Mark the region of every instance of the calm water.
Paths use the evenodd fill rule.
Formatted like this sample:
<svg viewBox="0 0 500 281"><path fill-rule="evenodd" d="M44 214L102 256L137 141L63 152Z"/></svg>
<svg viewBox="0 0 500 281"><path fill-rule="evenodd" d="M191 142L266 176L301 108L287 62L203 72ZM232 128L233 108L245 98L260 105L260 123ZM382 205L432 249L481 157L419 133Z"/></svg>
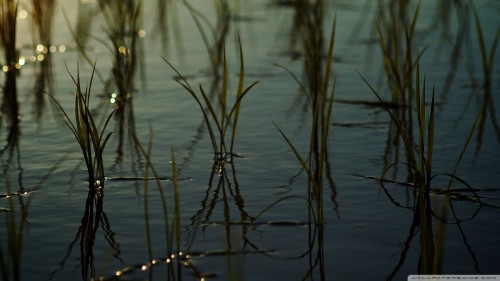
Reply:
<svg viewBox="0 0 500 281"><path fill-rule="evenodd" d="M307 175L274 124L284 131L303 156L307 154L311 120L310 108L297 83L280 65L284 66L305 84L303 48L298 31L293 29L296 12L287 1L229 1L228 8L232 16L225 34L217 23L217 9L221 1L190 1L213 49L214 35L226 45L231 93L235 93L239 74L237 33L241 38L245 60L246 85L260 81L243 100L235 143L235 152L242 156L225 165L225 176L214 174L212 147L202 114L194 100L174 79L176 74L161 57L172 63L197 91L200 84L208 91L214 81L207 49L190 12L181 1L170 3L165 32L158 28L158 1L148 0L143 5L138 46L138 65L132 79L133 89L124 121L114 118L108 131L115 131L105 151L105 168L107 177L144 177L146 162L129 135L128 126L134 127L139 140L146 146L152 129L152 162L160 177L172 176L171 149L175 150L176 166L179 171L179 232L164 227L175 223L173 181L161 181L169 214L165 222L160 193L154 181L148 181L147 209L144 194L146 186L144 180L108 180L102 195L89 193L85 167L77 144L44 95L45 105L36 105L36 86L40 85L43 62L30 59L45 52L36 52L38 36L32 25L32 1L24 1L19 7L17 45L26 62L17 76L17 100L20 108L18 142L9 142L9 117L3 112L1 132L3 173L0 177L1 251L10 273L20 265L21 280L72 280L110 278L120 271L132 270L120 280L200 280L406 280L408 275L420 273L419 257L424 256L421 246L431 241L435 247L433 258L436 274L499 274L500 246L499 189L500 140L496 110L500 105L497 95L500 84L498 59L493 63L491 91L484 91L482 65L475 20L468 1L422 1L413 42L414 52L424 50L420 64L421 80L425 73L427 94L435 87L437 105L433 173L451 173L485 95L491 98L456 174L476 190L483 203L479 204L469 191L459 192L452 197L434 194L430 195L432 232L428 235L413 223L416 214L412 189L406 185L385 183L387 194L377 179L386 165L400 161L385 177L403 183L407 176L403 146L397 147L390 138L390 120L381 107L371 105L378 100L356 72L360 73L388 100L389 96L375 24L381 18L376 1L327 1L323 9L322 28L326 46L335 14L337 18L333 71L337 81L328 145L329 164L323 192L324 227L317 227L309 217L307 199ZM57 49L51 55L52 87L44 87L72 114L74 84L65 67L75 76L78 64L82 81L86 84L93 69L78 50L67 23L74 29L80 16L87 20L88 30L79 30L77 37L102 78L94 77L92 107L100 118L112 111L111 94L117 92L112 75L114 59L105 21L95 0L78 8L77 1L57 1L54 6L52 43ZM474 1L481 21L487 48L491 47L499 24L500 5L496 1ZM22 237L22 248L19 261L7 262L13 237ZM24 221L22 235L10 233L6 221L13 216L18 227ZM445 189L450 178L441 175L432 182L432 188ZM157 265L140 269L149 263L148 244ZM3 196L18 191L35 191L17 196ZM410 1L410 18L415 11L416 1ZM455 181L452 188L467 188ZM178 255L168 263L166 259L172 253ZM456 42L460 42L457 54L453 55ZM162 43L162 32L167 40Z"/></svg>

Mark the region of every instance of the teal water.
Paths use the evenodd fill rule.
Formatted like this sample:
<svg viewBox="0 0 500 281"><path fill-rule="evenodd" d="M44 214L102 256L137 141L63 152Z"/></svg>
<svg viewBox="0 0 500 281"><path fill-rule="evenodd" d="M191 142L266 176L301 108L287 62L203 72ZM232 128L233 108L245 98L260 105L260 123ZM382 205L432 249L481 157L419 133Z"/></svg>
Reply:
<svg viewBox="0 0 500 281"><path fill-rule="evenodd" d="M127 134L129 125L134 124L138 139L146 146L152 129L153 147L151 161L161 177L172 176L171 149L175 152L176 166L179 170L179 235L164 228L167 223L172 226L174 213L173 181L161 181L169 212L166 223L162 209L162 199L154 181L148 181L148 205L145 209L145 182L141 180L107 180L102 195L89 194L86 172L78 146L47 100L40 118L35 113L34 93L41 62L28 62L37 44L31 28L30 16L31 2L23 2L19 11L28 11L28 18L18 18L18 43L20 54L28 60L17 76L17 98L20 108L19 141L10 150L8 117L3 115L0 137L6 148L1 155L0 194L36 190L25 195L0 198L1 218L0 239L3 258L7 261L9 246L13 245L6 222L12 214L17 224L25 223L19 262L6 263L11 272L19 265L22 280L85 280L116 277L117 272L133 268L117 280L406 280L408 275L420 273L421 246L427 242L419 227L412 231L414 215L412 189L405 185L386 183L387 196L379 181L365 177L379 177L385 165L400 161L389 173L392 180L406 181L407 173L403 147L387 146L391 120L381 108L366 105L377 100L356 70L388 97L375 25L377 6L374 1L328 1L324 6L323 33L327 39L335 14L337 18L333 71L337 82L328 142L329 176L324 178L324 227L317 227L308 214L307 176L290 148L280 135L276 125L286 133L302 155L307 154L310 129L310 109L296 82L278 63L304 81L304 57L300 44L292 48L294 10L284 3L260 0L248 2L228 1L232 16L224 42L229 66L231 94L235 92L239 71L237 33L241 38L245 60L246 85L260 81L243 100L234 149L241 157L225 165L227 178L213 173L212 148L202 115L194 100L174 79L176 75L162 57L172 63L196 90L199 84L208 90L213 80L210 71L209 55L193 18L182 2L172 2L175 9L169 12L167 45L161 45L161 31L155 29L157 1L144 1L142 15L144 36L138 39L143 61L133 77L133 115L123 124L113 118L108 131L115 131L104 154L106 175L111 178L144 176L146 161ZM437 274L498 274L500 236L498 191L500 154L496 109L500 106L498 97L499 79L498 58L493 65L491 100L462 160L456 174L472 187L480 190L481 205L467 192L458 193L450 200L444 195L431 195L434 253ZM425 49L420 64L422 80L425 73L427 92L436 89L436 131L433 164L434 173L451 173L486 93L479 86L482 82L482 67L475 22L468 1L456 1L469 9L464 23L456 15L458 7L444 1L422 1L415 34L415 51ZM75 26L78 13L77 2L57 1L55 10L52 43L58 47L64 44L66 51L52 53L52 88L45 88L71 113L74 85L65 67L75 76L78 63L82 80L88 82L92 68L77 50L62 11L66 12L71 26ZM95 2L86 5L93 10L87 17L92 23L86 47L88 56L104 79L110 78L113 61L103 19ZM497 16L500 8L496 1L474 1L484 30L486 45L491 46L500 23ZM92 107L100 118L111 111L110 94L117 89L105 90L105 83L95 76L93 83ZM216 27L216 2L190 2L202 14ZM444 12L437 13L438 3L450 10L449 33L445 33ZM453 45L462 32L467 32L458 56L452 56ZM445 188L450 178L443 176L433 181L433 188ZM167 250L166 232L173 238L173 253ZM151 268L148 252L149 244L157 264ZM126 133L120 150L120 127ZM446 92L446 80L452 73L453 78ZM410 11L415 11L416 1L411 1ZM178 255L169 262L165 261L172 253ZM455 181L453 188L467 187ZM145 223L149 222L150 242ZM399 150L399 161L393 157Z"/></svg>

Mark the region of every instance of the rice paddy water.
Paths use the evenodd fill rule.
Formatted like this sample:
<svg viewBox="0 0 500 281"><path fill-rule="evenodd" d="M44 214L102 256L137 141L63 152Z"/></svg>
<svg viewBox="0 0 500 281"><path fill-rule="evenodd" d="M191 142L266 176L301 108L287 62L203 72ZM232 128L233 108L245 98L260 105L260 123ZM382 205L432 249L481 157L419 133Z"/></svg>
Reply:
<svg viewBox="0 0 500 281"><path fill-rule="evenodd" d="M66 1L0 0L0 165L0 277L4 280L406 280L410 274L499 275L500 251L500 175L500 131L497 113L500 69L496 55L500 35L499 4L493 0L471 1L315 0L199 1L143 0L115 1L93 0Z"/></svg>

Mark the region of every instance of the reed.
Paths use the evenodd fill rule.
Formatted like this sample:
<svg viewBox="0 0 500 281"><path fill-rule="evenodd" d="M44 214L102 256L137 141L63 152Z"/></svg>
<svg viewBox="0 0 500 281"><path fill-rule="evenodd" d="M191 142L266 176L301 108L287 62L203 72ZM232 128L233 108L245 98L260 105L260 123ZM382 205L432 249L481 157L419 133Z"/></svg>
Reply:
<svg viewBox="0 0 500 281"><path fill-rule="evenodd" d="M105 134L106 128L115 111L111 112L106 119L101 129L99 129L95 121L95 118L90 108L90 102L91 88L95 70L95 63L90 80L87 86L83 90L78 69L76 78L68 71L76 87L75 93L74 116L73 122L62 106L52 95L48 94L54 103L59 112L61 117L74 136L83 154L85 164L88 172L89 188L103 188L105 176L104 173L104 164L103 155L104 149L112 133Z"/></svg>
<svg viewBox="0 0 500 281"><path fill-rule="evenodd" d="M395 162L385 167L379 180L385 192L393 203L400 206L389 194L383 183L386 179L386 175L389 170L400 164L406 165L410 174L405 184L413 188L413 204L409 208L413 210L414 216L408 239L399 264L387 280L391 280L400 268L405 258L406 252L412 239L418 232L420 239L420 256L418 273L423 274L439 274L441 269L443 240L443 226L439 222L446 221L446 217L449 206L445 199L440 218L432 207L430 194L435 193L448 195L447 201L451 200L451 195L459 193L473 193L475 202L482 204L480 197L475 193L479 189L474 189L455 174L480 119L484 108L484 104L476 118L459 153L452 172L448 173L436 173L433 169L433 162L435 127L435 91L433 86L431 101L429 107L430 111L427 115L426 84L424 77L422 87L420 83L420 73L418 60L416 66L414 101L415 106L414 110L417 126L415 135L407 130L414 127L408 127L403 124L400 116L394 113L381 96L368 82L365 78L358 73L384 107L391 120L397 128L399 136L403 142L408 162L404 163ZM438 176L445 176L450 178L448 186L440 191L430 187L433 181ZM465 185L466 189L453 189L451 183L456 180ZM434 217L439 220L435 234L433 228L433 221Z"/></svg>
<svg viewBox="0 0 500 281"><path fill-rule="evenodd" d="M16 48L16 40L17 18L18 6L19 4L17 0L0 0L0 50L3 54L3 62L2 69L5 74L5 83L3 86L3 100L1 106L1 112L10 118L7 121L10 126L17 126L18 120L17 84L16 79L18 71L18 51Z"/></svg>
<svg viewBox="0 0 500 281"><path fill-rule="evenodd" d="M52 31L54 12L56 8L56 0L32 0L32 10L33 30L35 34L33 47L38 55L39 62L36 66L36 81L34 87L34 110L36 120L40 120L43 115L46 102L44 91L52 91L52 85L53 81L52 72L52 54L54 51L55 46L52 45Z"/></svg>
<svg viewBox="0 0 500 281"><path fill-rule="evenodd" d="M480 18L473 4L472 5L475 21L479 47L480 52L482 61L482 65L484 80L484 84L483 86L486 92L491 92L492 74L497 46L500 36L500 26L498 26L492 44L491 48L488 52L484 36L484 32L481 23Z"/></svg>
<svg viewBox="0 0 500 281"><path fill-rule="evenodd" d="M211 73L217 81L221 75L221 66L225 65L225 43L230 27L232 13L228 0L215 0L214 4L216 15L216 20L215 24L211 23L209 19L201 12L193 7L188 1L183 0L184 5L187 7L198 29L207 52L211 67Z"/></svg>
<svg viewBox="0 0 500 281"><path fill-rule="evenodd" d="M313 79L308 82L314 87L309 87L310 91L303 91L312 106L311 129L309 140L309 147L307 157L302 157L300 153L283 131L279 127L275 125L281 135L290 147L306 173L308 177L308 187L307 192L311 202L308 206L313 215L311 215L310 220L314 217L318 225L324 224L323 203L323 183L325 172L325 167L328 157L328 141L330 122L332 112L336 81L334 78L332 83L331 67L333 60L333 54L336 25L336 17L333 21L327 53L327 58L323 73L315 67L315 72L310 69L309 74ZM316 55L308 59L320 59L321 57ZM320 62L317 61L308 63L317 66ZM306 89L294 76L295 80L299 83L302 89ZM316 45L316 49L322 46Z"/></svg>
<svg viewBox="0 0 500 281"><path fill-rule="evenodd" d="M5 235L0 242L0 272L2 279L6 281L10 280L17 281L21 280L21 264L23 248L23 240L25 229L27 225L26 218L31 199L28 199L28 203L21 205L22 218L19 218L16 211L15 197L19 196L19 200L22 200L23 194L15 194L18 196L13 196L7 195L8 205L8 209L0 209L0 215L5 214L5 224L2 226L5 230ZM7 189L7 194L9 194L10 184L6 179L5 185ZM6 247L4 248L3 242L4 238L7 243Z"/></svg>
<svg viewBox="0 0 500 281"><path fill-rule="evenodd" d="M192 96L200 108L211 139L214 156L214 162L222 164L228 157L232 159L234 148L234 143L239 115L241 108L241 103L243 99L258 82L258 80L245 88L244 83L245 77L243 51L240 39L239 44L240 66L240 73L238 81L238 87L236 93L236 99L232 105L228 105L229 89L229 72L225 52L223 58L222 88L218 96L218 104L213 103L201 85L199 87L201 98L197 95L195 91L184 77L176 70L174 66L164 59L167 64L175 71L180 79L176 81ZM230 131L231 135L229 141L225 138L231 125Z"/></svg>

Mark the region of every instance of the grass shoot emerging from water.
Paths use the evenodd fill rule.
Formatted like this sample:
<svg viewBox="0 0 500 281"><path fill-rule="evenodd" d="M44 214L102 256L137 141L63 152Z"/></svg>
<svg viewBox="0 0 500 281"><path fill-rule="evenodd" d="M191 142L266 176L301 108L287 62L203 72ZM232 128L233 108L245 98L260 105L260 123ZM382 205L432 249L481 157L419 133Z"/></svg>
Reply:
<svg viewBox="0 0 500 281"><path fill-rule="evenodd" d="M236 99L233 105L229 107L228 103L229 81L229 73L225 51L224 54L224 63L223 71L222 88L218 98L219 104L213 104L205 91L201 85L199 87L201 99L183 76L176 70L174 66L164 59L180 78L177 82L186 89L191 96L195 99L201 110L210 136L214 154L214 161L223 163L228 157L232 158L233 154L235 134L242 100L258 82L258 80L244 89L244 83L245 77L243 51L240 39L239 44L240 69ZM231 138L228 145L226 141L226 134L228 131L230 125L231 127ZM219 111L217 113L217 106Z"/></svg>
<svg viewBox="0 0 500 281"><path fill-rule="evenodd" d="M90 102L91 86L95 71L95 63L90 80L87 86L82 91L82 85L80 80L79 69L76 78L70 73L72 79L76 86L74 112L75 116L73 122L70 118L62 106L53 96L49 94L60 114L63 120L74 136L82 151L85 163L87 167L89 184L89 188L104 188L104 174L103 151L112 133L105 134L105 130L110 120L113 115L114 111L110 113L101 129L99 129L94 119L93 113L90 109Z"/></svg>
<svg viewBox="0 0 500 281"><path fill-rule="evenodd" d="M426 114L426 83L424 78L422 88L420 84L419 64L417 58L416 65L415 89L413 93L417 126L415 135L411 131L413 126L406 126L400 116L392 111L376 90L360 75L384 107L391 120L397 128L399 135L403 142L408 162L403 164L408 166L409 175L407 184L413 188L413 203L409 208L414 211L414 217L409 237L415 236L417 227L420 240L420 253L418 274L441 274L442 249L443 242L442 237L442 226L438 223L445 221L449 207L454 212L452 205L448 203L455 193L473 193L472 200L482 205L480 197L476 193L479 189L474 189L463 180L456 176L456 172L477 125L484 108L484 103L471 129L457 159L452 173L434 173L432 166L434 147L435 125L435 92L433 87L429 115ZM441 194L446 197L439 217L435 234L433 230L433 218L438 216L437 212L432 209L430 193ZM395 205L401 207L402 205L395 201L383 184L388 171L401 163L395 162L385 167L379 180L385 193ZM445 176L450 178L447 188L437 190L431 186L433 180L439 176ZM466 188L453 189L451 183L455 180L463 184ZM387 280L392 280L392 276L399 271L398 265Z"/></svg>
<svg viewBox="0 0 500 281"><path fill-rule="evenodd" d="M312 75L316 79L321 76L325 80L317 82L316 91L310 93L304 92L307 95L312 106L312 124L307 158L303 158L292 142L280 128L276 127L289 146L307 174L308 176L308 194L310 195L309 202L310 200L309 209L315 208L313 214L317 219L319 225L323 225L323 181L325 169L325 165L328 157L328 138L336 81L334 78L332 83L331 67L333 59L333 54L336 25L336 17L333 22L333 26L330 38L326 63L323 74L318 71ZM292 75L300 85L302 89L307 89ZM322 56L316 56L317 59ZM318 50L321 47L317 46Z"/></svg>

